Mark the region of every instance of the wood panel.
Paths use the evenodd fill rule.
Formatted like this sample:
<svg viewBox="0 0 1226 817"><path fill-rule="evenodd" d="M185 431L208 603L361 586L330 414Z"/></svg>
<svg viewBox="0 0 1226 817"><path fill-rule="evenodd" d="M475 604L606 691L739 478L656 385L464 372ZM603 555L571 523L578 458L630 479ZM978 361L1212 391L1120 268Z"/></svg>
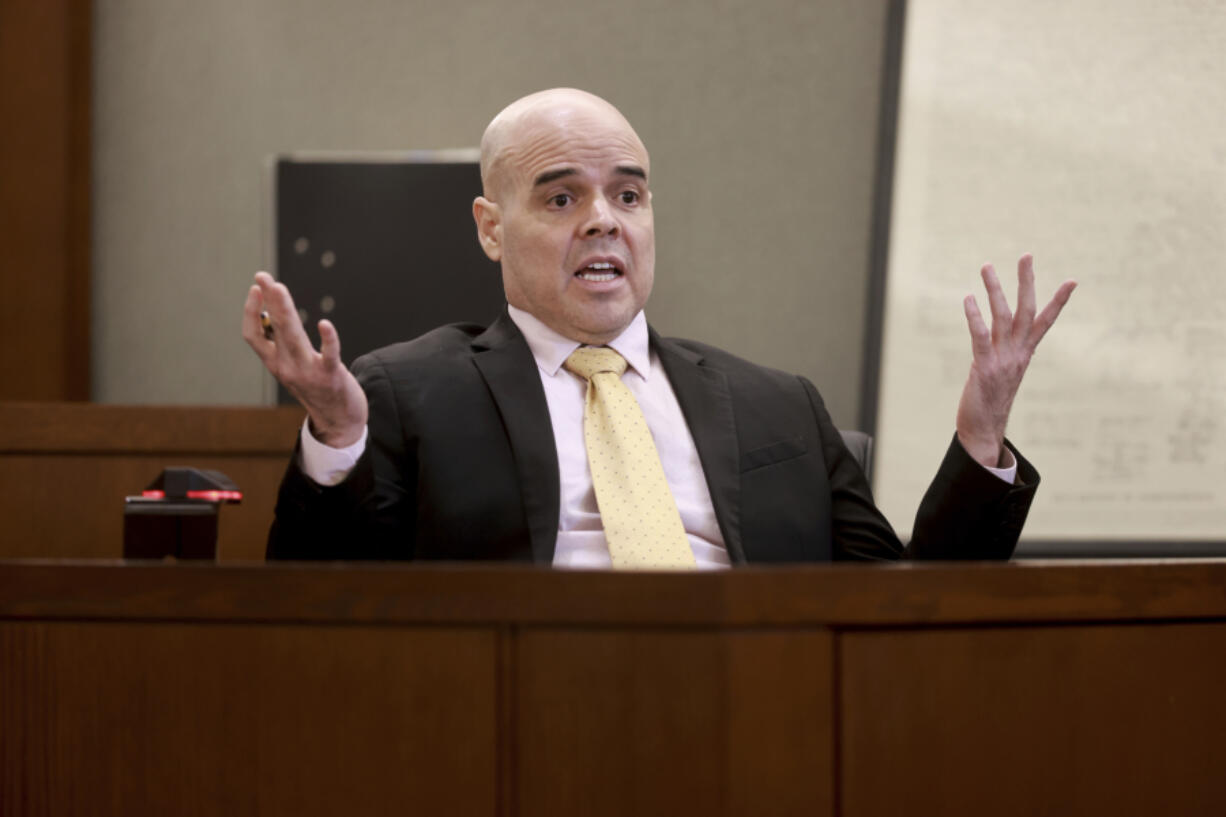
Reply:
<svg viewBox="0 0 1226 817"><path fill-rule="evenodd" d="M617 815L658 813L720 815L816 815L832 813L832 789L831 634L820 630L786 633L533 629L522 633L516 663L518 813L526 815Z"/></svg>
<svg viewBox="0 0 1226 817"><path fill-rule="evenodd" d="M85 400L89 398L90 80L91 3L87 0L16 0L0 3L0 123L0 245L0 286L10 307L0 328L0 399Z"/></svg>
<svg viewBox="0 0 1226 817"><path fill-rule="evenodd" d="M850 633L841 637L842 814L852 817L886 814L931 815L1129 815L1226 813L1226 741L1226 623L1171 624L1047 627Z"/></svg>
<svg viewBox="0 0 1226 817"><path fill-rule="evenodd" d="M245 492L242 504L221 507L217 553L222 560L262 560L278 487L293 447L302 412L292 408L131 407L60 403L0 403L0 518L5 519L5 535L0 538L0 558L121 558L124 496L137 494L167 466L186 465L223 471Z"/></svg>
<svg viewBox="0 0 1226 817"><path fill-rule="evenodd" d="M0 814L292 813L709 814L981 815L1216 814L1226 809L1222 734L1226 734L1226 562L1093 564L774 567L699 574L644 574L483 565L251 565L0 562Z"/></svg>
<svg viewBox="0 0 1226 817"><path fill-rule="evenodd" d="M221 506L218 533L218 559L223 560L262 560L278 487L288 460L287 452L274 456L203 457L178 455L146 456L9 456L0 459L0 518L5 519L9 531L19 532L0 541L0 556L12 558L121 558L123 554L123 497L138 493L167 466L185 465L218 470L229 476L245 493L241 504Z"/></svg>
<svg viewBox="0 0 1226 817"><path fill-rule="evenodd" d="M0 623L0 812L7 815L310 815L493 814L497 800L496 635L491 631L107 623L8 623Z"/></svg>
<svg viewBox="0 0 1226 817"><path fill-rule="evenodd" d="M539 566L466 563L333 564L325 566L285 563L264 565L51 563L0 560L0 617L118 619L162 618L172 609L178 617L223 621L348 622L366 624L504 624L578 627L823 628L935 627L989 622L1018 624L1179 619L1226 619L1226 560L1117 563L1073 562L1045 565L939 563L919 569L898 564L746 567L731 571L674 572L558 571Z"/></svg>

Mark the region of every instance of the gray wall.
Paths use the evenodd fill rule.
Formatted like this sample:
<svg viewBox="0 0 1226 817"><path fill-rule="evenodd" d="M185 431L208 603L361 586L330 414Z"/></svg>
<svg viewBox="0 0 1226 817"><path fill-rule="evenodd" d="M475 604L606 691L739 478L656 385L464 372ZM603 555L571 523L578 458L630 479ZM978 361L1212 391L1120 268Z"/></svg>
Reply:
<svg viewBox="0 0 1226 817"><path fill-rule="evenodd" d="M652 156L657 226L657 284L647 315L663 333L711 341L759 362L806 374L823 390L837 423L854 425L858 400L885 12L885 0L672 0L494 2L490 0L212 0L97 0L95 17L93 395L100 402L250 404L266 400L262 369L238 336L241 305L252 273L266 263L263 238L267 226L266 156L294 150L384 150L475 146L489 117L525 92L560 85L582 86L615 102L636 126Z"/></svg>

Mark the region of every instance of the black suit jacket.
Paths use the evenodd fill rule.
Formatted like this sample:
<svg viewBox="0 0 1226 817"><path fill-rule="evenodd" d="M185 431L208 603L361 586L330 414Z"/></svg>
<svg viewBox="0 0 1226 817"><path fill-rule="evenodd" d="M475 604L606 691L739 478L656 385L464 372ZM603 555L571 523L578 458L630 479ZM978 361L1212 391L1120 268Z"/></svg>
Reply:
<svg viewBox="0 0 1226 817"><path fill-rule="evenodd" d="M559 516L559 475L551 421L535 362L523 336L505 312L492 326L452 325L360 357L352 366L368 397L370 410L368 447L348 478L336 487L321 487L301 473L296 452L282 484L268 547L268 558L321 559L468 559L552 562ZM1016 543L1039 477L1019 453L1019 484L1009 486L974 463L955 439L921 505L910 544L905 550L874 504L864 474L845 447L814 386L803 378L758 366L701 343L661 338L651 329L650 341L667 373L697 447L720 528L732 562L807 562L837 559L944 558L1008 558Z"/></svg>

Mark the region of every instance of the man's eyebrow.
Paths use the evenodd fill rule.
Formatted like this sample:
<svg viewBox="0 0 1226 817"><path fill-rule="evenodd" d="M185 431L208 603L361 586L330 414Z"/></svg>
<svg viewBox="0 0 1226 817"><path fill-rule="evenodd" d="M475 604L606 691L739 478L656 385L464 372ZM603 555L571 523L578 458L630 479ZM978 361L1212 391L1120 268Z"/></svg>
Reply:
<svg viewBox="0 0 1226 817"><path fill-rule="evenodd" d="M573 168L564 168L545 172L537 176L532 186L537 187L549 183L558 179L577 174L577 170Z"/></svg>
<svg viewBox="0 0 1226 817"><path fill-rule="evenodd" d="M534 188L579 173L575 168L563 168L544 172L536 177L533 184ZM620 175L632 176L646 181L647 177L645 170L641 167L636 165L616 166L615 172Z"/></svg>

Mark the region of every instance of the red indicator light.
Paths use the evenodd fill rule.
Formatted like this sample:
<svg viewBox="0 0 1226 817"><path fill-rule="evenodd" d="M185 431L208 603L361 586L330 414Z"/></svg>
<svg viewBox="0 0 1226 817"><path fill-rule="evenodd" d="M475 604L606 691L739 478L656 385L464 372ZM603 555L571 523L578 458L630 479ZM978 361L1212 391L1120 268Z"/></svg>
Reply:
<svg viewBox="0 0 1226 817"><path fill-rule="evenodd" d="M241 491L218 490L196 490L186 492L186 497L190 499L200 499L210 501L218 502L230 500L237 501L241 501L242 495Z"/></svg>
<svg viewBox="0 0 1226 817"><path fill-rule="evenodd" d="M161 490L144 490L141 495L143 498L152 499L165 499L165 493Z"/></svg>

